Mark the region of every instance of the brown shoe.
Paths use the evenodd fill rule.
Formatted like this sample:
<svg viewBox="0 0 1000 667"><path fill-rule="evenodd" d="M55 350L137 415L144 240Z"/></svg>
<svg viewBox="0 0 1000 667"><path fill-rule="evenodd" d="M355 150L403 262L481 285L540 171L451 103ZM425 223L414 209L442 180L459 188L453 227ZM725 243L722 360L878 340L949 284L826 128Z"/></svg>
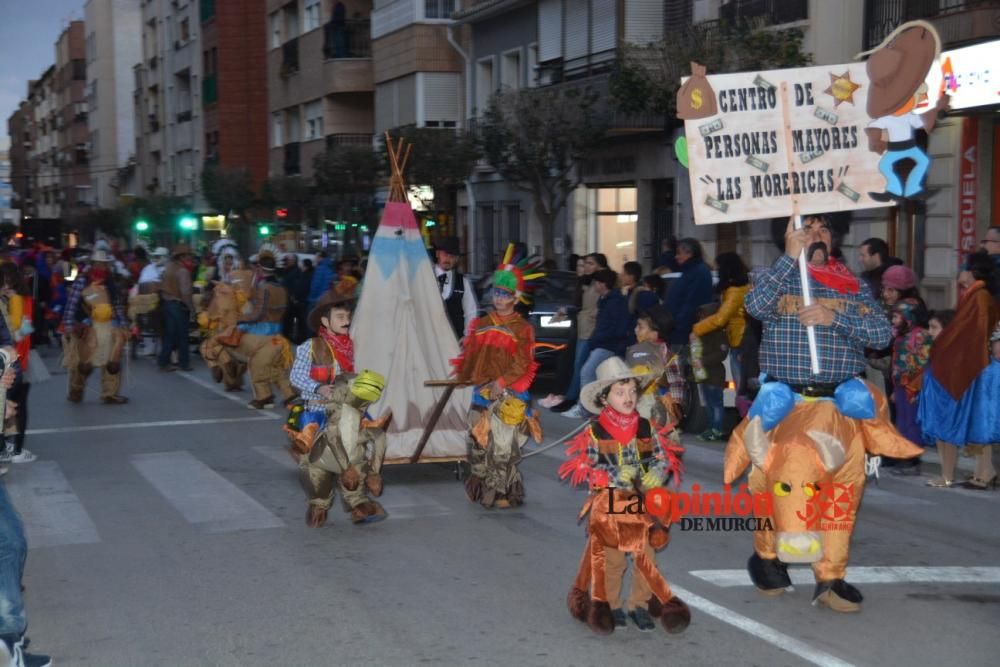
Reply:
<svg viewBox="0 0 1000 667"><path fill-rule="evenodd" d="M118 395L113 395L111 396L102 397L102 403L110 405L120 405L128 403L129 399L126 397Z"/></svg>
<svg viewBox="0 0 1000 667"><path fill-rule="evenodd" d="M379 503L371 501L367 501L354 508L351 513L351 520L356 525L374 523L383 520L387 515L384 509Z"/></svg>
<svg viewBox="0 0 1000 667"><path fill-rule="evenodd" d="M365 485L370 494L375 497L381 497L383 490L383 481L381 475L373 473L366 476Z"/></svg>
<svg viewBox="0 0 1000 667"><path fill-rule="evenodd" d="M217 366L213 366L211 370L211 374L213 379L216 383L221 383L223 380L223 372L221 367Z"/></svg>
<svg viewBox="0 0 1000 667"><path fill-rule="evenodd" d="M257 399L252 400L247 404L248 408L257 410L273 408L275 406L273 397L267 397L269 398L257 400Z"/></svg>
<svg viewBox="0 0 1000 667"><path fill-rule="evenodd" d="M307 511L306 524L312 528L319 528L323 526L327 520L328 510L324 508L314 505L310 505Z"/></svg>
<svg viewBox="0 0 1000 667"><path fill-rule="evenodd" d="M72 403L78 403L82 402L83 398L83 391L73 391L71 390L67 397L68 401Z"/></svg>

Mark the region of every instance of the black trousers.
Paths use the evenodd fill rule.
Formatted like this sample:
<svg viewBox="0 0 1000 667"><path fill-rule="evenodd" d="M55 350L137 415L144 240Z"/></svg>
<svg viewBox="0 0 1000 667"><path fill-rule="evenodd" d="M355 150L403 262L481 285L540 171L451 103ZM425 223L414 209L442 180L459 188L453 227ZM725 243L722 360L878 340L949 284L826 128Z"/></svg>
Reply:
<svg viewBox="0 0 1000 667"><path fill-rule="evenodd" d="M20 453L23 448L28 418L28 395L31 384L19 378L7 393L7 399L17 404L17 411L15 419L16 431L14 438L14 448L15 454Z"/></svg>

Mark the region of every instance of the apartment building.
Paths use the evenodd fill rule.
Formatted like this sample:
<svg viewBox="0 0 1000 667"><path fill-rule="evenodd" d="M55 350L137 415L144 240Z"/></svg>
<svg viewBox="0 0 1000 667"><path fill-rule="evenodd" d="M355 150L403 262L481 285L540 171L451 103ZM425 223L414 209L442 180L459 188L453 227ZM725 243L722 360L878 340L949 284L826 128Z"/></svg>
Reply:
<svg viewBox="0 0 1000 667"><path fill-rule="evenodd" d="M7 124L9 143L8 159L9 163L9 180L11 188L11 208L20 210L22 215L34 216L34 200L28 164L28 156L31 143L30 118L31 110L27 100L22 100L15 111L8 117Z"/></svg>
<svg viewBox="0 0 1000 667"><path fill-rule="evenodd" d="M136 139L139 194L147 195L160 194L182 198L189 205L196 209L204 207L200 195L201 174L203 163L202 62L200 4L195 0L143 0L141 8L140 56L134 69L133 112Z"/></svg>
<svg viewBox="0 0 1000 667"><path fill-rule="evenodd" d="M372 14L372 46L374 59L375 99L375 131L380 134L387 130L403 126L442 128L462 127L463 122L463 73L465 64L454 32L449 29L454 25L451 18L460 3L453 0L376 0Z"/></svg>
<svg viewBox="0 0 1000 667"><path fill-rule="evenodd" d="M371 26L372 4L370 0L267 0L266 54L269 125L269 174L273 176L296 176L311 177L313 160L329 147L352 143L370 146L374 129L374 89Z"/></svg>
<svg viewBox="0 0 1000 667"><path fill-rule="evenodd" d="M454 14L455 20L471 29L466 85L472 118L482 114L495 92L529 87L562 87L589 88L599 94L599 110L607 114L609 125L608 139L579 165L583 182L556 222L555 251L559 258L575 253L602 251L618 271L626 261L639 260L650 266L661 237L674 232L672 203L676 192L676 165L668 149L665 118L654 114L622 114L610 102L609 77L618 52L625 44L645 44L662 39L665 20L663 0L582 0L570 3L559 0L487 0L473 3ZM541 232L534 220L532 201L485 166L473 176L473 200L460 193L460 221L464 218L474 241L472 265L482 268L488 267L508 240L524 241L532 250L541 250Z"/></svg>
<svg viewBox="0 0 1000 667"><path fill-rule="evenodd" d="M72 21L60 35L55 45L55 93L57 133L56 139L59 170L59 201L61 209L59 217L65 220L86 212L93 203L89 170L89 152L87 145L89 138L88 118L89 114L86 98L86 35L83 21Z"/></svg>
<svg viewBox="0 0 1000 667"><path fill-rule="evenodd" d="M0 150L0 223L7 224L18 224L20 220L21 211L14 207L14 192L11 180L12 167L9 152L5 150Z"/></svg>
<svg viewBox="0 0 1000 667"><path fill-rule="evenodd" d="M137 0L87 0L84 11L86 36L86 95L89 136L89 169L94 205L101 208L115 208L119 203L119 195L131 194L128 180L135 167L135 122L133 104L134 77L133 68L141 60L142 48L141 18L143 8Z"/></svg>
<svg viewBox="0 0 1000 667"><path fill-rule="evenodd" d="M202 67L203 160L229 169L246 168L256 190L266 178L268 173L268 126L266 40L267 15L265 5L257 0L201 0L200 6Z"/></svg>
<svg viewBox="0 0 1000 667"><path fill-rule="evenodd" d="M28 154L28 170L35 199L34 210L34 217L49 219L59 218L60 212L60 185L57 116L56 110L58 105L55 93L55 65L46 69L39 79L28 83L28 104L31 110L30 123L31 144Z"/></svg>

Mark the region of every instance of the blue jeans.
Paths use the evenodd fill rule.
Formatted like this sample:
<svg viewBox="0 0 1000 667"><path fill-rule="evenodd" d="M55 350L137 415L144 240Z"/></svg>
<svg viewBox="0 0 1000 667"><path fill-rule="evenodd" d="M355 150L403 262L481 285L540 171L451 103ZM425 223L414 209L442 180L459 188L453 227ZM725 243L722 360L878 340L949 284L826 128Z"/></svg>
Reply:
<svg viewBox="0 0 1000 667"><path fill-rule="evenodd" d="M920 192L923 188L923 182L932 161L921 148L915 146L904 150L888 150L879 161L879 170L886 180L886 192L900 196L910 197ZM894 164L905 159L911 159L915 163L906 180L905 191L901 181L894 171Z"/></svg>
<svg viewBox="0 0 1000 667"><path fill-rule="evenodd" d="M21 591L21 582L27 551L27 547L22 523L12 504L4 483L0 479L0 636L15 640L23 634L26 628L26 622Z"/></svg>
<svg viewBox="0 0 1000 667"><path fill-rule="evenodd" d="M164 308L165 330L158 359L158 364L162 369L170 365L172 352L176 349L178 353L178 360L180 368L186 368L190 367L188 335L189 311L185 305L178 301L163 301Z"/></svg>
<svg viewBox="0 0 1000 667"><path fill-rule="evenodd" d="M581 387L581 371L590 351L589 344L589 340L579 339L577 341L574 360L573 375L570 384L565 393L564 400L574 402L578 399Z"/></svg>
<svg viewBox="0 0 1000 667"><path fill-rule="evenodd" d="M602 348L598 348L590 351L586 361L583 366L580 375L580 382L581 386L585 386L597 380L597 368L601 363L610 358L616 356L614 352L610 350Z"/></svg>
<svg viewBox="0 0 1000 667"><path fill-rule="evenodd" d="M701 397L704 405L709 412L710 420L710 428L717 431L722 431L724 412L724 391L723 387L703 383L698 385L701 392Z"/></svg>

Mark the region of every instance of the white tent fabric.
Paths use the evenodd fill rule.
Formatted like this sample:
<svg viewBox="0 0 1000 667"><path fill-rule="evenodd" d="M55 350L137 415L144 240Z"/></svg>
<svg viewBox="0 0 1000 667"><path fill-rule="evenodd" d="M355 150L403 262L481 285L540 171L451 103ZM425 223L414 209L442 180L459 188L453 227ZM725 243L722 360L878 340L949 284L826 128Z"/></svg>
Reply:
<svg viewBox="0 0 1000 667"><path fill-rule="evenodd" d="M368 411L378 417L391 408L393 417L387 430L388 442L385 463L405 463L413 455L427 420L445 389L424 387L424 380L446 380L452 373L451 360L459 355L459 346L446 315L431 262L409 204L389 201L386 206L371 248L361 296L352 325L356 369L370 369L385 375L386 383L382 398ZM420 462L464 459L466 455L467 416L471 399L471 388L456 388L420 457Z"/></svg>

